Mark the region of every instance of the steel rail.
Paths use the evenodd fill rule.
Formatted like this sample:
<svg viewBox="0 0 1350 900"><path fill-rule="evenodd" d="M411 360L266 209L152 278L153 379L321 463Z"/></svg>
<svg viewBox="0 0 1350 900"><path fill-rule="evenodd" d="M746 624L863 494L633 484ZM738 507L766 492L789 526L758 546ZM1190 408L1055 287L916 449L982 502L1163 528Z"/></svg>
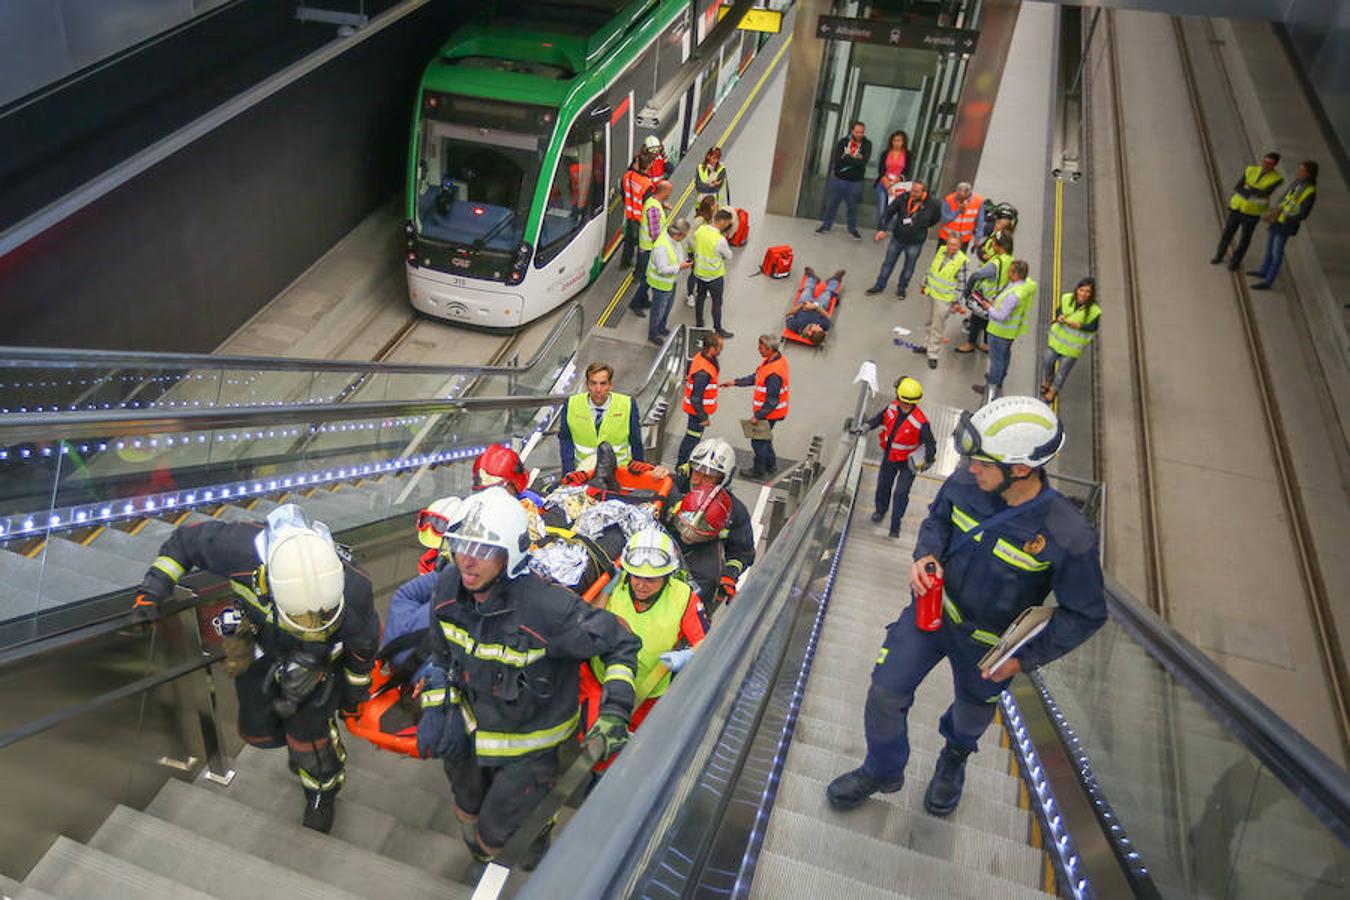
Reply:
<svg viewBox="0 0 1350 900"><path fill-rule="evenodd" d="M1314 628L1321 664L1330 690L1343 754L1350 759L1350 680L1313 534L1301 493L1284 422L1273 387L1274 381L1249 289L1238 270L1230 278L1245 341L1254 369L1256 388L1284 510L1290 521L1289 531ZM1203 110L1189 45L1181 18L1173 16L1171 20L1190 105L1201 142L1211 194L1220 222L1227 212L1216 151ZM1222 80L1231 103L1236 104L1231 82L1221 69Z"/></svg>
<svg viewBox="0 0 1350 900"><path fill-rule="evenodd" d="M1122 295L1126 311L1131 354L1130 375L1136 403L1138 429L1136 433L1138 474L1142 519L1141 540L1144 558L1145 599L1150 608L1166 619L1168 613L1157 507L1152 434L1147 412L1151 407L1148 396L1147 365L1142 304L1138 295L1137 257L1134 242L1134 223L1130 198L1128 162L1116 25L1114 10L1106 10L1108 70L1115 143L1114 150L1118 204L1122 228Z"/></svg>

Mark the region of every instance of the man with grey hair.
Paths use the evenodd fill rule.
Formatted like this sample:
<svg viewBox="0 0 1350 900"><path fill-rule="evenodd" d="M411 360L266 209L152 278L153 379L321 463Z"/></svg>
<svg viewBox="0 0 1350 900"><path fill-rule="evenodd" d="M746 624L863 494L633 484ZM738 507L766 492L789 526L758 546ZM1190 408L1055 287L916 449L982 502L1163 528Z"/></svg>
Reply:
<svg viewBox="0 0 1350 900"><path fill-rule="evenodd" d="M673 302L674 290L680 271L691 266L692 262L685 258L683 243L690 230L690 224L687 219L680 217L671 221L654 243L645 272L646 282L650 290L651 304L648 326L648 341L659 346L668 334L667 318Z"/></svg>
<svg viewBox="0 0 1350 900"><path fill-rule="evenodd" d="M754 386L751 423L758 436L751 436L751 444L754 455L754 467L746 476L751 479L762 480L777 470L777 460L772 443L772 429L787 416L789 409L789 372L787 360L780 352L780 340L777 334L766 334L759 335L758 346L761 362L753 374L721 383L720 387Z"/></svg>
<svg viewBox="0 0 1350 900"><path fill-rule="evenodd" d="M942 204L938 240L939 246L945 246L949 237L958 237L962 250L968 251L972 239L983 232L984 224L984 199L979 195L974 193L970 182L963 181L957 185L955 191L946 196Z"/></svg>

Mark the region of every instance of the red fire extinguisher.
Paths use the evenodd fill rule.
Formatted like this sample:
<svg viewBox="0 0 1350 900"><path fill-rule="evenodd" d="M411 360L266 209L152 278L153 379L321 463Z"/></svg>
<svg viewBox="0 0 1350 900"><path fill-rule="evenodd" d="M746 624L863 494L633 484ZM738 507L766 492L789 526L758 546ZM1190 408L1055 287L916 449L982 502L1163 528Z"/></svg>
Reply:
<svg viewBox="0 0 1350 900"><path fill-rule="evenodd" d="M923 594L916 597L916 625L921 630L931 632L939 629L942 619L943 579L937 573L936 563L929 561L924 568L930 580L930 587Z"/></svg>

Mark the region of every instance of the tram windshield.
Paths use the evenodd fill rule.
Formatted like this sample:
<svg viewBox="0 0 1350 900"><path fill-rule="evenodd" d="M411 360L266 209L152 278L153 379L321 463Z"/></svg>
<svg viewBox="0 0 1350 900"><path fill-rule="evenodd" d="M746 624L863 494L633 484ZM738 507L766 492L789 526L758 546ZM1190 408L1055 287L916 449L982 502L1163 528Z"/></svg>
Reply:
<svg viewBox="0 0 1350 900"><path fill-rule="evenodd" d="M415 227L424 238L483 249L513 252L522 239L546 145L554 124L555 112L546 108L430 93L425 97L417 140L418 158L415 189Z"/></svg>

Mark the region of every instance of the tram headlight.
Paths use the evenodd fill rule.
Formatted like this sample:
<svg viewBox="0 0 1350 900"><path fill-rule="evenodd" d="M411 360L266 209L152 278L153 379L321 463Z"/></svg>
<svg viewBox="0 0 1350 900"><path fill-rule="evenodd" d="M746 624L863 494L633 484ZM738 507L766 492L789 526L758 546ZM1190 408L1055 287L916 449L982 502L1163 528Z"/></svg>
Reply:
<svg viewBox="0 0 1350 900"><path fill-rule="evenodd" d="M531 245L523 241L518 247L512 260L511 267L506 283L514 285L522 282L527 271L532 251Z"/></svg>

